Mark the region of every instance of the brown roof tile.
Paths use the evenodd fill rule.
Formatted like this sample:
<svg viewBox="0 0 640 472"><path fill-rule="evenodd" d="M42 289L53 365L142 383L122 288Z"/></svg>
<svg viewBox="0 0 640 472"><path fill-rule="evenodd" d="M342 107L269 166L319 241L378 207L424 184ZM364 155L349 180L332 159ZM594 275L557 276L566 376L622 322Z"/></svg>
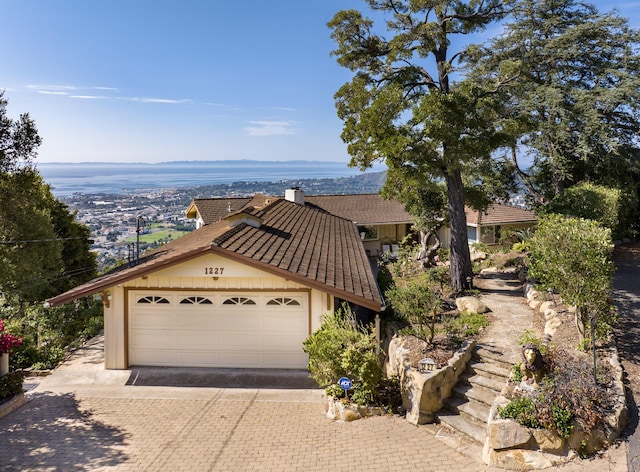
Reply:
<svg viewBox="0 0 640 472"><path fill-rule="evenodd" d="M258 228L237 219L234 227L226 219L209 224L144 255L136 267L122 267L49 300L52 305L58 305L140 276L148 274L180 262L211 252L331 293L338 297L371 309L379 309L381 304L380 294L368 260L355 225L350 221L310 207L298 205L283 199L276 199L263 208L248 206L244 208L243 213L253 215L263 223Z"/></svg>
<svg viewBox="0 0 640 472"><path fill-rule="evenodd" d="M378 194L355 194L353 195L329 195L305 196L305 203L316 206L335 215L345 218L358 224L386 224L409 223L413 220L405 210L403 204L395 200L388 200L383 198Z"/></svg>
<svg viewBox="0 0 640 472"><path fill-rule="evenodd" d="M304 196L306 206L315 207L362 225L408 223L412 221L411 216L404 210L404 205L397 201L384 199L378 194L355 194L351 195L332 195ZM229 214L228 208L230 204L233 211L237 211L247 205L258 206L266 204L278 198L261 195L256 195L253 199L245 198L226 198L194 199L187 212L188 217L195 217L197 208L205 224L209 224L219 220Z"/></svg>
<svg viewBox="0 0 640 472"><path fill-rule="evenodd" d="M468 224L479 225L494 225L505 224L532 223L537 221L536 215L533 211L509 205L496 203L489 206L484 212L475 210L468 207L465 208L466 215Z"/></svg>

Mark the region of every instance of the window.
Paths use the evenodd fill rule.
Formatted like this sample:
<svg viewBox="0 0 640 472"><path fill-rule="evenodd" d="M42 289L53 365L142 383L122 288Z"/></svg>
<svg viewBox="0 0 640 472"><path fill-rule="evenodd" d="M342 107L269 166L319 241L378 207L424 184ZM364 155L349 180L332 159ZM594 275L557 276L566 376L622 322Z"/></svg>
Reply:
<svg viewBox="0 0 640 472"><path fill-rule="evenodd" d="M139 298L137 301L138 304L170 304L169 300L164 297L160 296L146 296Z"/></svg>
<svg viewBox="0 0 640 472"><path fill-rule="evenodd" d="M269 306L299 306L301 305L299 301L295 299L291 298L283 297L277 297L279 298L274 298L268 301L267 304Z"/></svg>
<svg viewBox="0 0 640 472"><path fill-rule="evenodd" d="M477 242L477 227L467 226L467 234L469 242Z"/></svg>
<svg viewBox="0 0 640 472"><path fill-rule="evenodd" d="M368 240L378 240L378 226L366 226L362 225L357 227L360 234L361 240L365 241Z"/></svg>
<svg viewBox="0 0 640 472"><path fill-rule="evenodd" d="M205 297L195 296L191 296L185 298L180 301L180 304L196 304L209 305L213 304L211 300Z"/></svg>
<svg viewBox="0 0 640 472"><path fill-rule="evenodd" d="M500 240L501 236L501 228L500 224L495 226L488 226L482 228L482 242L488 244L498 244Z"/></svg>
<svg viewBox="0 0 640 472"><path fill-rule="evenodd" d="M244 297L233 297L226 299L223 303L223 305L256 305L256 302L252 299Z"/></svg>

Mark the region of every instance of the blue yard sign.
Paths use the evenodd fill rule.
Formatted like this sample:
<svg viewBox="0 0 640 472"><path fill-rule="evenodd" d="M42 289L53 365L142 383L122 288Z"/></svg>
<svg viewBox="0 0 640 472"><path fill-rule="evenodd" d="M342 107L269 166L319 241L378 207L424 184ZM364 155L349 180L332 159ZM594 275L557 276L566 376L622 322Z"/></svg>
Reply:
<svg viewBox="0 0 640 472"><path fill-rule="evenodd" d="M339 379L338 383L341 388L346 391L351 389L352 387L352 382L349 378L345 377L343 377Z"/></svg>

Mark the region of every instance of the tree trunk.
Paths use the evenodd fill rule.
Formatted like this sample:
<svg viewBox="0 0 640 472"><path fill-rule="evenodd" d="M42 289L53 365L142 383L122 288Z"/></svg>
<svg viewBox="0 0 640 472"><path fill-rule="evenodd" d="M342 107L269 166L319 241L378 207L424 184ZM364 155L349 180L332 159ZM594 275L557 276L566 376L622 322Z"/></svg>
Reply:
<svg viewBox="0 0 640 472"><path fill-rule="evenodd" d="M421 247L417 257L424 268L435 266L435 258L437 251L441 246L441 242L437 234L437 230L420 230ZM430 247L428 246L428 242L432 235L435 240L434 244Z"/></svg>
<svg viewBox="0 0 640 472"><path fill-rule="evenodd" d="M467 232L467 223L464 208L464 190L460 170L447 172L445 176L447 188L448 209L451 231L450 258L450 272L452 289L455 292L471 289L473 276Z"/></svg>

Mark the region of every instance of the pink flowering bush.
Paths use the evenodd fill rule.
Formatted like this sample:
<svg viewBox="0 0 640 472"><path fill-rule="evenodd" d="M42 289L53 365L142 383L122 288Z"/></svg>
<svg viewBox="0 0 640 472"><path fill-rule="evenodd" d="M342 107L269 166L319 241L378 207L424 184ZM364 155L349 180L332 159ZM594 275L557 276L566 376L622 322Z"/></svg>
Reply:
<svg viewBox="0 0 640 472"><path fill-rule="evenodd" d="M0 353L9 353L12 349L17 347L22 344L22 337L11 334L5 332L5 321L0 319Z"/></svg>

